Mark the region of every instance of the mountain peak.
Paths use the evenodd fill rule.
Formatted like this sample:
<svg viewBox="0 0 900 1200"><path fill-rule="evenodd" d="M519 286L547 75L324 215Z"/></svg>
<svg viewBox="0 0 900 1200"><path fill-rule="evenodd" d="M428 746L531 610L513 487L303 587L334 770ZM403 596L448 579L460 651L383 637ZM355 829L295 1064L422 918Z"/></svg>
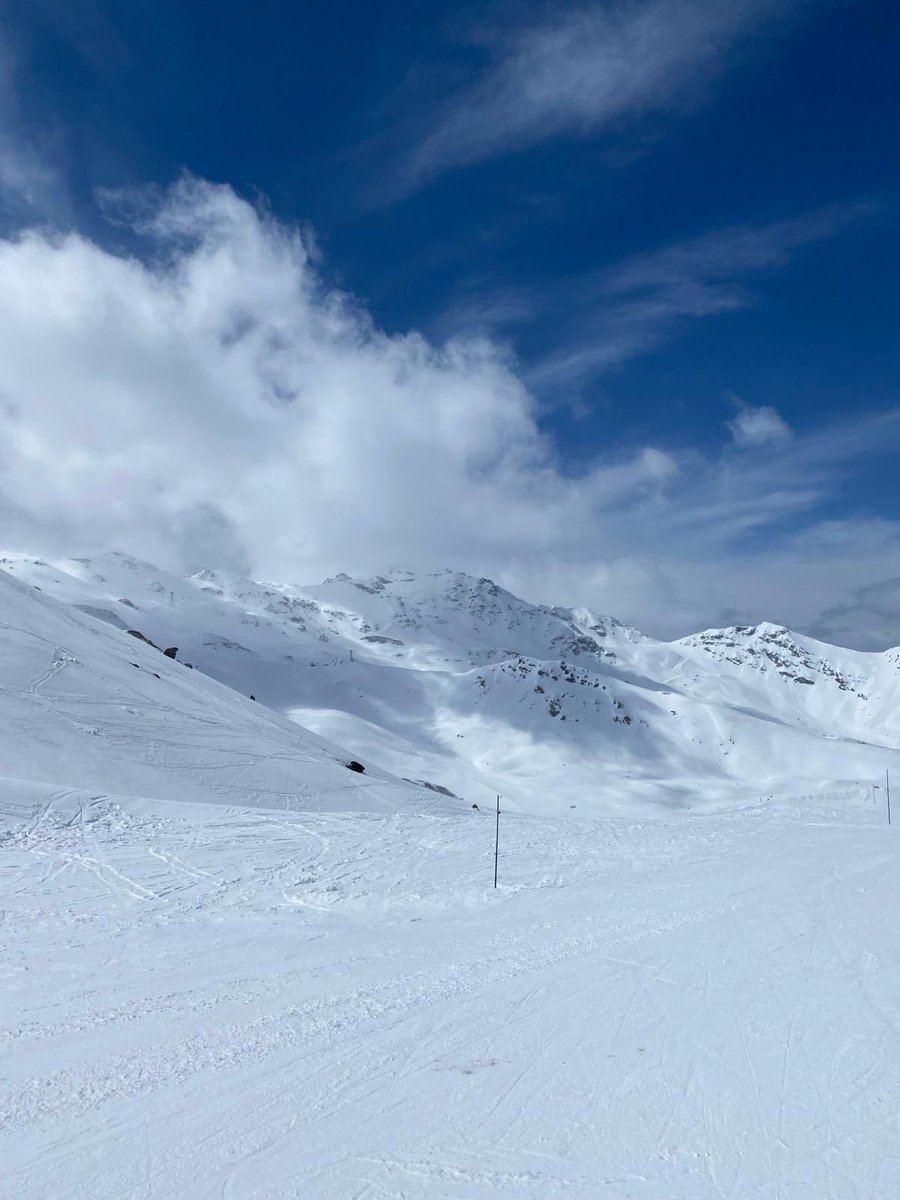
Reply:
<svg viewBox="0 0 900 1200"><path fill-rule="evenodd" d="M770 622L703 631L677 642L660 642L592 610L529 603L487 577L449 569L417 571L399 567L359 578L343 572L313 587L254 581L208 567L183 580L120 552L76 561L9 556L5 564L14 577L80 611L78 617L137 631L157 646L178 646L180 660L283 715L405 778L426 779L460 796L503 794L543 805L588 792L599 797L630 793L637 778L662 789L730 788L738 792L763 788L770 772L864 775L886 748L900 744L900 672L896 654L865 654L830 647Z"/></svg>

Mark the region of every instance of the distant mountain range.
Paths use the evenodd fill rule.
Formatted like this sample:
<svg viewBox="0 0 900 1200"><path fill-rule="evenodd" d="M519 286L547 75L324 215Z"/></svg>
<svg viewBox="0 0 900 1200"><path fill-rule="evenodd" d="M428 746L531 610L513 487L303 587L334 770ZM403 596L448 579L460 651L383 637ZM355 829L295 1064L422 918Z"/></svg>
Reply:
<svg viewBox="0 0 900 1200"><path fill-rule="evenodd" d="M352 755L396 780L400 798L424 794L451 804L489 803L499 791L507 803L532 811L582 810L633 813L648 805L715 807L861 782L880 783L885 769L896 765L900 784L900 650L866 653L827 645L772 624L707 631L665 643L591 610L531 605L486 579L455 572L394 571L361 580L342 574L315 586L255 582L212 569L181 579L119 552L94 557L51 561L11 553L0 558L0 571L65 606L85 626L118 629L115 644L172 672L191 662L197 683L204 675L255 701L259 712L278 714L279 738L293 721L325 739L342 785L343 760ZM178 663L166 662L163 649L177 650Z"/></svg>

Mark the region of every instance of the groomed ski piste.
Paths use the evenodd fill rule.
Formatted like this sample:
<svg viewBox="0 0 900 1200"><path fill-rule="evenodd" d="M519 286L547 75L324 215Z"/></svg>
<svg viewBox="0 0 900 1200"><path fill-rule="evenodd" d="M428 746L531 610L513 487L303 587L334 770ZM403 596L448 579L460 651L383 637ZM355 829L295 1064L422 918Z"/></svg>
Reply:
<svg viewBox="0 0 900 1200"><path fill-rule="evenodd" d="M105 622L0 573L0 805L2 812L0 1151L3 1196L27 1199L306 1198L313 1200L595 1200L885 1200L900 1194L900 844L875 773L876 744L863 746L847 774L778 789L769 763L765 793L723 796L712 783L688 805L642 783L616 807L550 798L544 811L520 796L500 813L499 888L493 889L494 815L489 804L415 785L367 760L360 775L345 766L356 749L332 743ZM829 735L822 733L823 761L839 761Z"/></svg>

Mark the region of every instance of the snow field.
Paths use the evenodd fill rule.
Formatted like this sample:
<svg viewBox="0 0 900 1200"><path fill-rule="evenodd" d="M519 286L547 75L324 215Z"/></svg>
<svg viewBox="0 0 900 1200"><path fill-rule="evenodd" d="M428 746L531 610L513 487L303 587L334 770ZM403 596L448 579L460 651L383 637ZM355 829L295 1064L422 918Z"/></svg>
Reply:
<svg viewBox="0 0 900 1200"><path fill-rule="evenodd" d="M117 555L72 570L20 557L0 579L0 1191L19 1200L684 1200L891 1200L900 1193L899 829L886 827L882 771L896 760L897 654L854 656L771 627L713 632L666 646L602 618L530 606L485 581L449 574L336 581L308 592L205 575L183 582ZM131 620L159 642L202 652L209 674L173 660L122 630ZM493 794L504 791L499 889L493 890ZM595 649L562 659L591 635ZM350 757L366 761L364 775L346 770ZM454 798L414 780L452 786Z"/></svg>
<svg viewBox="0 0 900 1200"><path fill-rule="evenodd" d="M40 796L9 783L0 795L6 818L0 855L3 905L0 1142L5 1194L22 1198L251 1198L510 1200L579 1197L618 1200L878 1200L900 1194L900 1025L895 1011L900 972L900 842L865 788L771 800L738 813L646 820L531 817L509 813L502 818L500 889L492 890L493 814L323 814L129 800L75 792Z"/></svg>

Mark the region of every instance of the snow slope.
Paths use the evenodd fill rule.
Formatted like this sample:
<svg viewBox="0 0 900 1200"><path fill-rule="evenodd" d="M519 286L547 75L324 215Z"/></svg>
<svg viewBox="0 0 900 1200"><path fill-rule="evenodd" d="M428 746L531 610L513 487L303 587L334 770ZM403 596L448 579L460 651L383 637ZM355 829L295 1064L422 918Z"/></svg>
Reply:
<svg viewBox="0 0 900 1200"><path fill-rule="evenodd" d="M23 1200L890 1200L900 1193L899 836L871 782L896 760L896 653L858 656L771 627L714 632L666 645L590 613L530 606L487 581L449 574L334 581L303 591L206 574L182 581L115 554L89 563L7 559L0 587L0 1194ZM501 816L500 888L493 890L494 814L468 804L501 783L518 801ZM305 713L349 736L349 749L322 739L287 717ZM372 747L362 776L345 768ZM451 780L465 801L433 790Z"/></svg>
<svg viewBox="0 0 900 1200"><path fill-rule="evenodd" d="M120 553L49 563L11 554L3 564L19 578L113 627L136 627L161 646L173 645L200 670L404 778L438 785L469 802L490 803L498 790L510 804L531 812L633 812L640 808L748 803L766 796L877 782L889 766L900 767L900 651L872 654L830 647L773 625L705 632L673 643L658 642L616 621L587 611L530 605L486 580L447 571L430 574L397 571L365 581L342 576L312 587L257 583L210 570L182 580Z"/></svg>
<svg viewBox="0 0 900 1200"><path fill-rule="evenodd" d="M34 800L36 787L44 801L66 789L115 794L272 807L382 811L435 804L438 797L394 778L372 766L362 776L346 769L349 753L141 641L103 622L58 602L0 570L0 796L15 804L22 793Z"/></svg>
<svg viewBox="0 0 900 1200"><path fill-rule="evenodd" d="M20 1200L306 1200L888 1200L900 1194L900 1027L895 1016L900 973L900 843L864 788L710 817L684 812L669 820L502 817L501 889L491 890L493 822L488 814L353 816L63 798L9 827L0 851L5 916L0 932L0 1151L4 1194Z"/></svg>

